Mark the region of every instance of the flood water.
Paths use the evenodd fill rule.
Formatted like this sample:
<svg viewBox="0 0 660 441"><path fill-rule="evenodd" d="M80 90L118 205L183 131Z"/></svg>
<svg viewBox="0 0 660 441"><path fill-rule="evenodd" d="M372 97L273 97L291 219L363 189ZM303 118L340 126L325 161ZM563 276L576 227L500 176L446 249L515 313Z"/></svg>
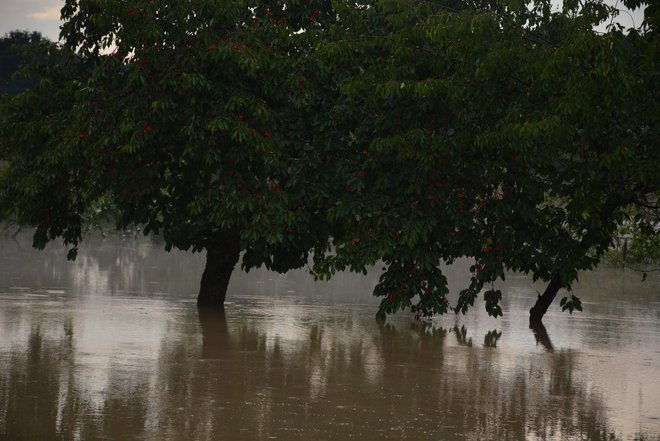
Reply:
<svg viewBox="0 0 660 441"><path fill-rule="evenodd" d="M56 246L40 252L31 249L29 236L21 234L16 237L0 236L0 440L455 440L563 440L660 439L660 276L652 275L641 284L641 274L604 267L582 277L574 291L582 298L585 311L571 315L559 311L558 300L545 318L547 336L528 330L527 314L541 285L533 285L527 277L511 275L502 285L504 318L488 318L481 304L466 316L446 315L425 326L414 321L408 313L399 314L382 327L374 319L377 303L370 294L379 274L340 274L331 282L317 283L303 270L282 275L265 271L233 274L225 314L196 310L195 299L204 256L181 252L165 253L161 244L145 238L93 238L84 244L75 263L66 262L66 250ZM447 269L452 286L459 288L467 279L466 264Z"/></svg>

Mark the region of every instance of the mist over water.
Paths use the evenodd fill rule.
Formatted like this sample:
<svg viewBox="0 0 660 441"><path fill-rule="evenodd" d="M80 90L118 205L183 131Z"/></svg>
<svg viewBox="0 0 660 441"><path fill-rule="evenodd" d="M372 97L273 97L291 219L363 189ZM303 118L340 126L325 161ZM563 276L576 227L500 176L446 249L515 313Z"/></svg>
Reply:
<svg viewBox="0 0 660 441"><path fill-rule="evenodd" d="M660 439L660 278L656 274L641 284L640 274L605 267L583 275L574 292L582 298L585 312L572 315L559 312L558 299L545 318L546 333L528 329L528 311L542 285L533 285L526 276L511 275L497 287L503 291L504 318L490 319L479 302L467 316L449 314L424 324L413 321L409 313L400 313L381 326L374 319L378 303L370 294L379 276L379 267L367 275L340 274L330 282L316 282L303 270L282 275L260 270L232 275L225 313L197 309L195 300L205 256L182 252L164 253L162 243L146 238L93 238L85 243L76 262L66 262L66 250L52 245L42 252L32 250L29 235L0 236L0 440L346 440L484 440L559 439L563 440ZM459 290L468 278L466 261L446 269L452 287Z"/></svg>

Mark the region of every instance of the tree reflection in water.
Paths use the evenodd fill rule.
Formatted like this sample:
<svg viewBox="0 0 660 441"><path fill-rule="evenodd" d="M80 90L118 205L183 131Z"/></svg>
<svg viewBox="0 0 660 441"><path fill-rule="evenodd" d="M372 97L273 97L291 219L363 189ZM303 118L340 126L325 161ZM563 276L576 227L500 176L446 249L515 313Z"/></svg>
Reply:
<svg viewBox="0 0 660 441"><path fill-rule="evenodd" d="M498 340L500 339L502 335L502 331L493 330L488 332L487 332L485 336L484 337L484 346L486 347L490 347L495 348L497 345Z"/></svg>
<svg viewBox="0 0 660 441"><path fill-rule="evenodd" d="M80 382L71 321L58 338L42 335L39 327L32 328L26 350L15 349L3 361L0 434L6 439L226 439L345 439L351 435L357 439L523 439L527 438L608 439L608 427L602 399L574 379L575 357L571 351L558 351L554 354L538 354L520 363L503 360L504 355L492 350L477 350L461 343L472 340L468 330L415 326L410 329L377 325L362 335L348 335L342 326L323 320L306 327L307 337L292 344L270 334L269 330L233 311L221 312L202 310L198 314L200 332L172 341L165 337L155 366L112 366L101 404L97 409ZM453 332L460 338L459 346L447 346L446 337ZM483 340L495 341L499 333L492 331Z"/></svg>
<svg viewBox="0 0 660 441"><path fill-rule="evenodd" d="M512 321L497 321L497 328L476 326L474 322L429 324L397 320L383 326L374 322L372 305L351 298L358 289L368 294L369 284L349 279L334 285L314 285L306 280L292 284L268 273L250 281L278 284L269 295L236 296L225 312L194 309L193 302L182 301L186 292L195 293L198 274L193 274L195 266L155 251L153 246L138 241L138 246L103 246L93 252L81 250L81 261L68 268L63 255L42 255L29 266L0 246L0 348L0 440L111 439L132 440L193 439L197 440L254 439L449 439L609 439L612 432L618 437L652 439L660 429L640 416L625 428L609 409L618 409L606 389L592 386L593 372L585 376L592 354L565 344L565 333L553 334L554 347L546 329L527 330L512 340ZM593 328L594 323L627 323L609 314L590 323L584 338L604 346L601 328ZM612 337L615 345L631 337L623 332ZM646 325L647 335L658 335L650 317ZM43 295L41 289L55 287L64 294ZM286 294L302 286L315 294ZM165 293L156 295L150 284L154 279ZM256 292L247 282L239 287L247 292ZM127 294L130 286L137 286L139 292ZM535 349L534 340L546 350ZM526 304L516 307L526 313ZM531 344L519 342L532 337Z"/></svg>

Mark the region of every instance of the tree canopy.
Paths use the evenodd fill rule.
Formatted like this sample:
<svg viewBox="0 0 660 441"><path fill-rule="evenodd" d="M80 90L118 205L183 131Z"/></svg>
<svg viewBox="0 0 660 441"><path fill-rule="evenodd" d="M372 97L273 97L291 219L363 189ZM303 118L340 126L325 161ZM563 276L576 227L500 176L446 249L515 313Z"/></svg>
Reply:
<svg viewBox="0 0 660 441"><path fill-rule="evenodd" d="M658 188L658 96L657 41L652 32L625 34L615 27L602 36L591 29L608 18L610 11L596 1L583 6L566 2L562 13L549 13L550 3L536 2L532 11L525 5L496 8L465 5L461 10L433 2L376 2L373 7L356 12L347 37L321 45L321 58L346 61L342 71L354 63L360 68L341 84L344 117L335 139L348 133L352 153L337 158L344 180L352 184L329 213L339 219L355 219L342 237L335 236L336 252L319 263L330 272L348 267L358 269L382 259L387 268L375 293L384 297L380 314L409 307L423 315L447 312L447 282L437 264L468 255L476 260L470 286L461 292L455 310L465 311L482 291L489 314L500 315L500 292L488 286L509 271L519 271L550 282L547 299L577 279L578 271L594 268L610 244L617 224L623 220L627 205L656 201ZM581 308L578 298L570 295L561 302L565 309Z"/></svg>
<svg viewBox="0 0 660 441"><path fill-rule="evenodd" d="M658 193L658 42L653 7L641 29L625 31L614 24L602 35L593 27L610 20L614 11L599 1L567 2L557 11L549 1L525 2L378 0L358 4L315 0L288 3L203 0L154 2L123 2L67 1L63 10L62 46L47 45L28 71L42 79L34 88L2 103L3 127L0 131L0 157L11 164L0 176L1 215L35 227L36 247L61 236L75 254L85 217L102 199L113 202L118 228L136 224L164 237L168 248L207 250L207 264L200 291L199 303L223 304L227 281L242 249L244 268L262 265L280 271L302 266L313 256L313 273L322 278L344 269L361 271L380 263L385 268L374 294L382 297L379 318L407 307L419 316L466 311L482 293L489 314L501 315L501 293L492 286L509 271L519 271L550 283L531 312L538 322L560 288L569 288L581 271L597 265L631 204L655 205ZM452 304L440 264L473 257L471 282ZM563 309L580 309L579 299L571 295L561 300Z"/></svg>
<svg viewBox="0 0 660 441"><path fill-rule="evenodd" d="M32 66L43 79L34 89L6 103L7 123L2 135L11 167L5 176L2 196L7 212L19 222L36 226L35 245L40 246L60 236L72 247L72 257L81 238L81 226L86 214L101 197L111 199L120 229L135 224L164 237L168 248L207 250L221 261L231 248L232 260L211 272L231 271L241 248L247 251L246 260L253 265L265 263L282 271L305 263L314 225L304 225L304 209L284 190L282 169L288 147L301 145L297 120L288 117L296 108L297 95L303 92L294 60L299 49L286 20L274 17L268 5L208 2L135 2L109 2L101 8L96 2L67 2L63 10L63 47L49 46L47 59ZM306 5L310 19L322 18L313 4ZM292 240L294 231L305 231L305 235ZM296 200L314 201L298 194ZM291 10L295 20L303 13ZM21 150L10 148L20 141Z"/></svg>

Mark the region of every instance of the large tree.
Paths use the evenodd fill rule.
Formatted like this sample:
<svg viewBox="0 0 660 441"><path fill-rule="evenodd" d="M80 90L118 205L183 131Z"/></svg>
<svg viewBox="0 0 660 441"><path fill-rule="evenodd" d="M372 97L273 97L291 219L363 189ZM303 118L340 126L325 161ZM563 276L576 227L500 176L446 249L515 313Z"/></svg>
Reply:
<svg viewBox="0 0 660 441"><path fill-rule="evenodd" d="M329 211L331 218L341 220L344 229L333 231L333 248L317 254L317 270L323 276L347 268L359 271L381 260L386 268L374 293L382 298L380 316L408 307L421 316L467 310L482 292L488 313L499 316L501 293L492 286L509 271L528 273L549 283L530 311L530 322L538 324L561 287L570 289L580 271L596 267L631 204L648 205L656 202L659 186L658 103L658 43L651 14L642 29L625 33L615 25L604 35L593 30L596 25L610 22L614 11L599 2L565 2L562 12L553 11L551 2L535 1L531 8L525 2L454 4L402 0L371 2L368 7L345 8L339 25L347 31L334 41L326 41L316 54L320 66L335 66L328 78L342 77L338 103L329 117L336 127L328 131L346 147L336 158L335 173L345 189ZM470 285L460 292L456 305L449 304L447 282L439 266L465 256L475 259ZM561 302L564 310L581 309L579 298L569 293Z"/></svg>
<svg viewBox="0 0 660 441"><path fill-rule="evenodd" d="M245 266L265 265L281 271L307 263L307 250L324 232L306 213L314 210L314 195L306 195L304 182L285 170L294 165L296 149L305 149L299 114L305 91L296 60L310 46L305 35L294 34L304 22L311 27L328 18L326 2L314 0L284 9L282 3L210 1L182 2L66 1L63 11L62 45L43 47L48 56L34 62L26 71L43 78L36 87L4 103L1 156L12 164L1 176L0 201L4 216L35 227L34 243L38 248L61 236L74 258L85 218L100 200L110 201L119 229L134 225L163 236L168 247L208 252L198 299L200 304L223 305L228 279L243 249Z"/></svg>
<svg viewBox="0 0 660 441"><path fill-rule="evenodd" d="M549 282L530 314L538 322L560 289L570 287L580 271L597 265L628 205L653 203L658 190L658 108L657 39L651 19L642 30L625 34L614 26L604 36L592 30L613 12L598 2L567 2L559 13L547 1L535 2L531 9L523 2L377 0L360 4L318 1L282 3L198 0L189 2L109 1L66 1L62 47L50 46L33 71L42 79L35 88L4 103L0 155L12 165L0 177L0 205L5 216L36 227L35 246L62 236L75 254L85 216L101 200L111 200L119 228L135 224L162 235L170 246L208 252L198 303L222 305L229 277L242 249L245 268L262 265L281 271L304 265L312 251L316 275L327 278L338 270L362 271L379 262L386 267L374 294L382 296L379 317L406 307L421 315L466 311L483 292L489 313L498 316L501 293L491 286L509 270L525 272ZM451 306L441 265L463 257L474 258L471 283ZM581 307L576 297L568 296L562 306L570 310Z"/></svg>

